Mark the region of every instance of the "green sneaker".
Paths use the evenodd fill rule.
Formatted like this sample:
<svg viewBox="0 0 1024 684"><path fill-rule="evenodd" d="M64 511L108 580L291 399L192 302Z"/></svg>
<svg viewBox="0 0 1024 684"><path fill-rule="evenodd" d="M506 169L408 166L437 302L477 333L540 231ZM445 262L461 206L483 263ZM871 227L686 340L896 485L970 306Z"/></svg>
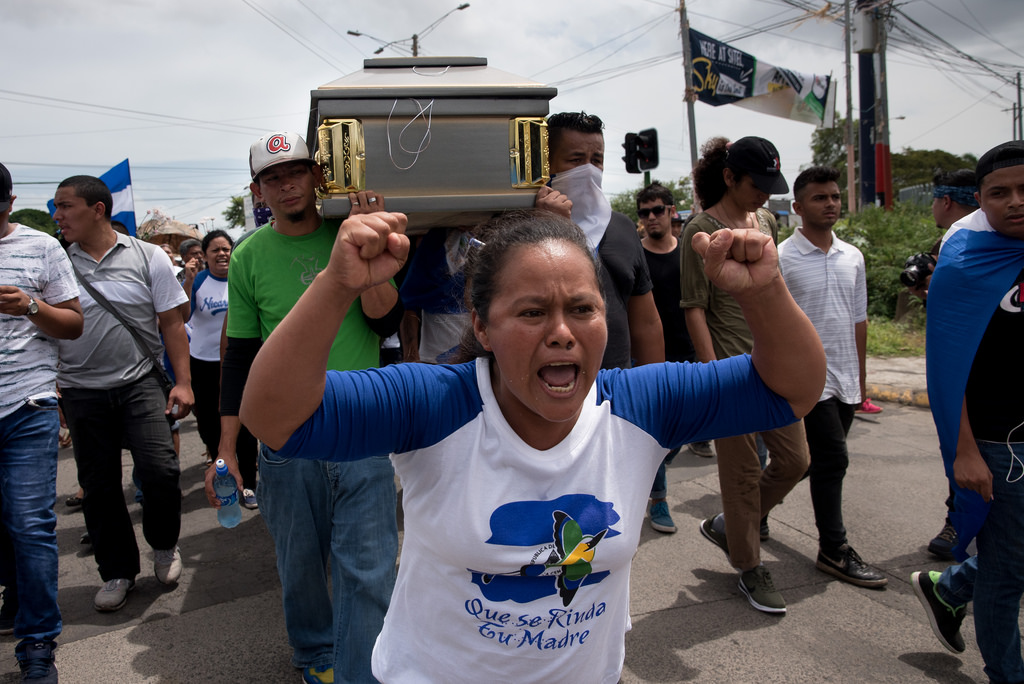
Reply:
<svg viewBox="0 0 1024 684"><path fill-rule="evenodd" d="M302 680L304 684L334 684L334 678L333 665L324 665L320 666L308 666L302 670Z"/></svg>
<svg viewBox="0 0 1024 684"><path fill-rule="evenodd" d="M950 605L939 596L935 589L941 573L934 571L927 572L914 572L911 576L911 580L914 591L925 610L930 624L935 635L947 650L956 653L963 653L965 649L965 643L960 632L960 627L966 613L966 604L955 607Z"/></svg>
<svg viewBox="0 0 1024 684"><path fill-rule="evenodd" d="M760 611L772 614L786 614L786 604L780 593L775 588L770 574L765 566L759 565L753 569L742 573L739 583L739 587L753 607Z"/></svg>

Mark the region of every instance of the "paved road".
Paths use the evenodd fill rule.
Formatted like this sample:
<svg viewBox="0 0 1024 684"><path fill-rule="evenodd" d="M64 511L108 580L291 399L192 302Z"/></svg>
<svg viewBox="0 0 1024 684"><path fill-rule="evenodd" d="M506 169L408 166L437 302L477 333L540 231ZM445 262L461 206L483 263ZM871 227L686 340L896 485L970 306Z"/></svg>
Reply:
<svg viewBox="0 0 1024 684"><path fill-rule="evenodd" d="M764 544L763 556L790 608L782 619L753 611L736 587L737 576L718 549L699 536L699 520L720 510L715 461L682 453L669 470L669 502L680 533L666 536L645 528L633 568L632 618L622 682L942 682L953 684L985 681L970 618L965 622L966 653L959 657L945 652L932 635L907 579L912 570L943 567L924 552L928 540L941 528L945 490L930 413L920 408L888 402L880 416L855 421L851 435L851 468L846 480L845 511L850 541L866 560L884 570L891 580L887 591L872 591L841 583L815 570L816 536L806 482L800 484L771 516L772 539ZM187 420L182 435L184 510L181 546L186 567L178 588L165 588L152 577L151 552L144 546L142 574L126 608L115 614L95 613L91 600L100 583L92 556L78 543L85 526L81 514L66 508L62 500L76 490L74 462L69 449L61 451L58 478L58 542L61 550L60 599L65 625L56 659L64 684L112 682L297 682L299 673L290 667L272 546L259 513L245 511L242 525L232 530L221 529L200 488L204 467L193 421ZM0 684L18 681L11 637L0 637L8 656L0 660ZM133 495L127 465L124 471L125 497ZM139 508L130 506L141 541Z"/></svg>

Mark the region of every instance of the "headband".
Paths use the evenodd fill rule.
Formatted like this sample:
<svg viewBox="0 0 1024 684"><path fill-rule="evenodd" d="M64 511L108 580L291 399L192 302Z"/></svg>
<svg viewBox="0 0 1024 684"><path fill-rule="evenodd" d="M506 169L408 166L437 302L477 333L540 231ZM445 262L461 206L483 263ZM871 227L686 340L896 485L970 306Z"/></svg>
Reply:
<svg viewBox="0 0 1024 684"><path fill-rule="evenodd" d="M978 207L979 205L974 195L977 189L973 186L961 186L935 185L933 192L933 198L939 199L945 196L949 196L951 200L965 206Z"/></svg>

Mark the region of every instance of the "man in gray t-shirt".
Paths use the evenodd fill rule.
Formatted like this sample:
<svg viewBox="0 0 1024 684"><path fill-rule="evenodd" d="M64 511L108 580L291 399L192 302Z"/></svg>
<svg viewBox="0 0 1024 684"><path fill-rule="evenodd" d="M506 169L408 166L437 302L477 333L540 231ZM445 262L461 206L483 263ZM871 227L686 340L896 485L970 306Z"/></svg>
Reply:
<svg viewBox="0 0 1024 684"><path fill-rule="evenodd" d="M85 492L83 510L104 585L95 596L94 607L101 612L121 609L140 569L139 550L122 491L121 472L122 441L130 448L143 497L143 534L154 551L154 571L160 583L175 584L181 572L180 552L177 546L181 514L180 472L168 421L187 415L194 401L190 383L188 342L180 308L187 300L162 249L116 232L110 224L112 196L101 180L90 176L74 176L60 183L55 196L55 219L71 246L68 252L81 284L85 331L79 340L60 342L62 405L72 437L80 484ZM165 345L174 375L174 385L165 393L157 367ZM134 328L141 342L89 291L89 284Z"/></svg>
<svg viewBox="0 0 1024 684"><path fill-rule="evenodd" d="M61 615L57 602L58 570L55 504L59 425L56 396L57 338L73 339L83 332L83 316L78 300L78 288L67 257L56 240L40 231L10 222L13 184L8 170L0 163L0 331L0 459L0 520L0 583L5 587L3 605L0 609L0 635L13 633L18 641L15 652L24 680L58 681L52 652L61 629Z"/></svg>

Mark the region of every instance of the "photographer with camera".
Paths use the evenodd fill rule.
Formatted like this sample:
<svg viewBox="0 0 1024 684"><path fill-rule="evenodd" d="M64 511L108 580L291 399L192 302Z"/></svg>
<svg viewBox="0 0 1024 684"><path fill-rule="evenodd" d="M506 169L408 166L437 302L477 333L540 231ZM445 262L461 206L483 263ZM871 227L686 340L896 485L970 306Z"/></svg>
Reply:
<svg viewBox="0 0 1024 684"><path fill-rule="evenodd" d="M932 213L938 227L944 231L948 230L955 222L975 211L979 206L975 196L977 190L974 171L970 169L961 169L953 172L937 171L933 178L934 183ZM917 253L907 258L899 278L910 292L926 303L928 288L935 265L942 239L936 241L928 252Z"/></svg>

